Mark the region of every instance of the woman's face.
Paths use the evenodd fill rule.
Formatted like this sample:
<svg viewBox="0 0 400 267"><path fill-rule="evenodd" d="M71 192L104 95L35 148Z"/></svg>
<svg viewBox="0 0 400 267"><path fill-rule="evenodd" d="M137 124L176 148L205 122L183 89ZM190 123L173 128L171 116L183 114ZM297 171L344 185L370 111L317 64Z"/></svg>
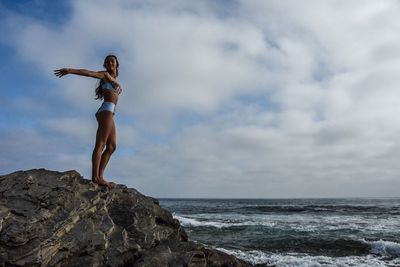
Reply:
<svg viewBox="0 0 400 267"><path fill-rule="evenodd" d="M108 71L115 71L117 68L117 61L115 57L109 57L106 59L105 66Z"/></svg>

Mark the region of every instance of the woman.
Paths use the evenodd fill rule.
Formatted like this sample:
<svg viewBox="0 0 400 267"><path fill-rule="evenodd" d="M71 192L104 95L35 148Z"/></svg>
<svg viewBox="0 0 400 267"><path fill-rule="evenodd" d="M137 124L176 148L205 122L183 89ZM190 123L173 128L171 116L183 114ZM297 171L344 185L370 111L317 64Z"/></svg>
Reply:
<svg viewBox="0 0 400 267"><path fill-rule="evenodd" d="M103 66L107 71L92 71L84 69L76 69L64 68L53 71L55 75L60 78L68 74L72 74L96 78L100 80L99 86L96 89L96 99L104 99L104 101L96 113L96 118L98 123L98 127L96 137L96 141L92 156L92 181L97 184L111 188L113 183L104 180L104 171L110 158L110 157L116 148L116 129L113 117L118 99L118 97L122 90L120 86L117 82L119 63L117 57L114 55L109 55L105 58Z"/></svg>

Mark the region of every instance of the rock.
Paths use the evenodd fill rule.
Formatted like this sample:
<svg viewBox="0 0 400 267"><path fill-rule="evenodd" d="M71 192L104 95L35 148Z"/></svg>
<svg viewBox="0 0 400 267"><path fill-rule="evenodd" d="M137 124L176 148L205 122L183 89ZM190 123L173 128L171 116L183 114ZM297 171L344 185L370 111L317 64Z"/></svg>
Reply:
<svg viewBox="0 0 400 267"><path fill-rule="evenodd" d="M143 195L134 189L119 184L109 190L84 179L77 171L58 172L40 169L26 171L19 171L0 177L0 266L120 266L153 267L181 266L194 267L217 266L241 267L250 265L232 256L190 241L179 221L173 218L170 212L160 207L158 200Z"/></svg>
<svg viewBox="0 0 400 267"><path fill-rule="evenodd" d="M137 267L169 266L205 267L239 267L250 266L244 262L239 260L233 256L224 253L220 251L205 248L203 245L192 242L171 242L167 241L154 248L143 253L142 257L132 266Z"/></svg>

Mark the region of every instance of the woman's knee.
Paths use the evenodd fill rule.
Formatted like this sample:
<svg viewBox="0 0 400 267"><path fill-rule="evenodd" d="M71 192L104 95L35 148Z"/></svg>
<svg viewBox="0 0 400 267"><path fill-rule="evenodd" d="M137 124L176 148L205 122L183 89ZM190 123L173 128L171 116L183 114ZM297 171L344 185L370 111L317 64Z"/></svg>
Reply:
<svg viewBox="0 0 400 267"><path fill-rule="evenodd" d="M114 153L114 152L116 149L116 145L115 143L111 143L106 145L106 149L110 154Z"/></svg>
<svg viewBox="0 0 400 267"><path fill-rule="evenodd" d="M98 141L95 143L95 148L93 149L103 151L106 146L106 142Z"/></svg>

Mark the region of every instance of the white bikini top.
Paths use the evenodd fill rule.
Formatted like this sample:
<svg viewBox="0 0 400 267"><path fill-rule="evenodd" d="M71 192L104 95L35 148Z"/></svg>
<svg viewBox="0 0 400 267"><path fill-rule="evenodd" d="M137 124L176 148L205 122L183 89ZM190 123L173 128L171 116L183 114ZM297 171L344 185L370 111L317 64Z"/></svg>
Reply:
<svg viewBox="0 0 400 267"><path fill-rule="evenodd" d="M101 88L106 90L110 90L114 93L119 94L117 95L121 94L122 90L121 86L116 82L105 82L107 83L103 83Z"/></svg>

